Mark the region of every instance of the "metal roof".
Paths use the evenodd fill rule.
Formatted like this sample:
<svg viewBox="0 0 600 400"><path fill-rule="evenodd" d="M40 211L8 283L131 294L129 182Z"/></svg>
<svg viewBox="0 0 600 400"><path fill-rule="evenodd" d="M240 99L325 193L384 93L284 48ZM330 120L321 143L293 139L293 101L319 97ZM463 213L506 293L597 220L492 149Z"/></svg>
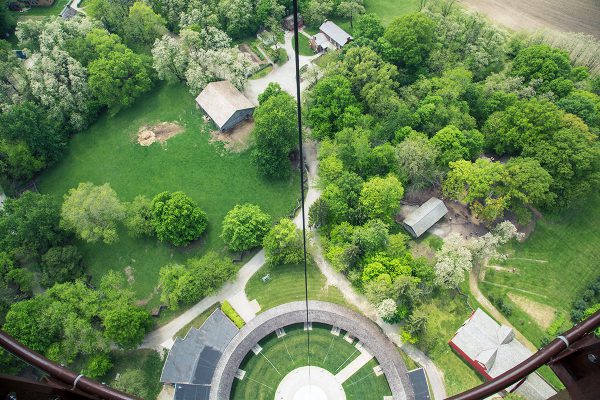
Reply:
<svg viewBox="0 0 600 400"><path fill-rule="evenodd" d="M198 330L192 327L184 339L177 338L170 351L162 371L160 380L165 383L205 385L210 386L216 365L226 347L239 330L233 323L220 309L216 309Z"/></svg>
<svg viewBox="0 0 600 400"><path fill-rule="evenodd" d="M533 353L515 338L513 329L499 324L483 311L478 308L456 333L450 342L464 359L489 378L497 377L531 356ZM530 375L522 385L517 388L517 392L526 393L529 400L544 400L556 393L551 386L534 373ZM509 390L515 389L514 384Z"/></svg>
<svg viewBox="0 0 600 400"><path fill-rule="evenodd" d="M175 391L174 400L209 400L210 386L199 385L185 384L175 384Z"/></svg>
<svg viewBox="0 0 600 400"><path fill-rule="evenodd" d="M345 31L333 22L331 21L325 21L320 27L319 29L332 40L336 42L340 47L344 45L353 39L352 36Z"/></svg>
<svg viewBox="0 0 600 400"><path fill-rule="evenodd" d="M447 214L448 210L442 200L432 197L404 219L403 224L412 236L419 237L435 224L437 222Z"/></svg>
<svg viewBox="0 0 600 400"><path fill-rule="evenodd" d="M228 81L210 82L197 97L196 102L217 125L221 129L234 114L239 110L252 109L255 107L243 94Z"/></svg>

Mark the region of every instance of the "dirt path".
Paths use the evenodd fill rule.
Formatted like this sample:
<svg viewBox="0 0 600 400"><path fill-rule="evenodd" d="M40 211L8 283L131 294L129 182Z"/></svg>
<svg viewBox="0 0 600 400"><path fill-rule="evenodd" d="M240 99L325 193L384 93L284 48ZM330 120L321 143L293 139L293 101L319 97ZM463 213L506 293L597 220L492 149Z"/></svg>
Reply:
<svg viewBox="0 0 600 400"><path fill-rule="evenodd" d="M459 0L462 4L487 16L499 24L513 30L535 30L545 28L568 32L581 32L593 35L600 39L600 2L596 0Z"/></svg>
<svg viewBox="0 0 600 400"><path fill-rule="evenodd" d="M539 349L534 345L517 330L495 307L481 292L478 285L477 273L473 270L469 274L469 287L472 294L484 309L487 312L500 323L509 327L513 328L516 338L529 349L534 352L535 352Z"/></svg>

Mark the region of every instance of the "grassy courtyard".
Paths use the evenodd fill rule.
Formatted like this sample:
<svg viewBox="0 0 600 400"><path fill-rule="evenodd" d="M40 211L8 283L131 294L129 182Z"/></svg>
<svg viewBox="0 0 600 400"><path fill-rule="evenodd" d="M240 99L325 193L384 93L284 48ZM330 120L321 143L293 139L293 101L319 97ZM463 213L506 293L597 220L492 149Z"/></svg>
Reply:
<svg viewBox="0 0 600 400"><path fill-rule="evenodd" d="M246 371L245 379L234 381L231 399L253 399L257 400L272 399L279 383L288 373L295 369L308 364L309 355L307 351L307 336L302 324L285 327L286 335L279 339L273 334L266 337L259 343L263 349L257 357L251 352L245 359L240 368ZM331 327L326 325L313 324L313 329L310 333L310 365L323 368L335 375L360 354L354 346L343 339L344 331L339 336L335 336L330 333ZM343 386L348 400L360 400L379 399L391 394L388 384L383 375L376 377L372 369L378 364L373 359L347 380Z"/></svg>
<svg viewBox="0 0 600 400"><path fill-rule="evenodd" d="M203 255L208 250L224 251L224 245L219 236L223 217L235 204L248 202L257 204L276 219L291 214L299 193L299 180L297 174L289 181L272 183L259 177L251 161L249 152L239 154L226 152L220 143L209 143L211 126L203 122L201 111L196 109L194 99L185 86L161 84L131 107L116 114L103 116L87 130L76 135L70 142L68 155L58 164L44 173L37 181L40 192L51 194L58 203L69 189L87 180L95 184L109 183L123 201L130 201L137 195L153 196L164 190L183 191L192 197L208 215L209 227L200 240L185 248L174 248L151 238L133 239L122 228L119 242L111 245L78 243L95 283L109 269L123 271L128 267L132 267L132 286L139 299L149 300L149 306L158 304L158 295L154 292L160 267L172 262L181 262L190 257ZM176 122L184 128L183 132L171 138L163 145L156 143L144 148L135 141L140 127L161 122Z"/></svg>
<svg viewBox="0 0 600 400"><path fill-rule="evenodd" d="M256 299L261 307L262 311L292 301L300 301L305 299L304 268L302 264L284 265L273 265L265 264L248 282L245 289L248 299ZM312 300L317 300L326 301L347 306L351 308L345 301L341 292L336 287L330 286L325 286L326 282L326 278L322 275L312 260L309 260L307 272L308 288L308 297ZM261 278L268 274L271 279L264 283Z"/></svg>

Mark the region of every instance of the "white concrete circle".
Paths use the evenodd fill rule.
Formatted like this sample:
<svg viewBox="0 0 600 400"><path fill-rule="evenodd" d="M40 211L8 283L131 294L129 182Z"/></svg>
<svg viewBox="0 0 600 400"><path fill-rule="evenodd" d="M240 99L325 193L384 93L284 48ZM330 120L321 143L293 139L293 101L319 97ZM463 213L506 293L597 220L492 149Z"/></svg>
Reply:
<svg viewBox="0 0 600 400"><path fill-rule="evenodd" d="M340 382L338 382L333 374L323 368L311 366L305 366L296 369L287 374L280 383L275 394L275 400L346 400L346 396L343 388Z"/></svg>

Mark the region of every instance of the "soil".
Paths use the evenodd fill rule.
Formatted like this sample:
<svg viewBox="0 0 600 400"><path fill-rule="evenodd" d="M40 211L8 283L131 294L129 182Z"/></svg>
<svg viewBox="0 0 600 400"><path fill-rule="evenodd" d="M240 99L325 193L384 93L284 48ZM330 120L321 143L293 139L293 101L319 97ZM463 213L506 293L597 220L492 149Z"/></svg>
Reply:
<svg viewBox="0 0 600 400"><path fill-rule="evenodd" d="M251 60L255 63L260 65L269 63L268 62L268 61L260 59L249 46L248 44L244 43L238 46L239 50L244 53L250 56Z"/></svg>
<svg viewBox="0 0 600 400"><path fill-rule="evenodd" d="M600 38L600 2L596 0L469 0L460 0L461 3L487 16L499 24L513 30L534 30L546 28L566 32L581 32L593 35Z"/></svg>
<svg viewBox="0 0 600 400"><path fill-rule="evenodd" d="M145 125L140 128L138 132L137 139L138 144L145 146L149 146L156 142L163 144L170 138L184 131L182 126L176 123L168 122L163 122L156 125L150 126Z"/></svg>
<svg viewBox="0 0 600 400"><path fill-rule="evenodd" d="M212 137L211 142L220 142L224 143L224 147L230 151L237 153L240 153L248 149L250 142L250 136L254 126L254 121L250 119L239 123L235 128L230 131L225 132L221 131L214 131L210 133Z"/></svg>
<svg viewBox="0 0 600 400"><path fill-rule="evenodd" d="M545 330L550 326L555 318L555 314L556 310L548 305L542 304L511 292L508 295L509 299L525 312L541 327Z"/></svg>

